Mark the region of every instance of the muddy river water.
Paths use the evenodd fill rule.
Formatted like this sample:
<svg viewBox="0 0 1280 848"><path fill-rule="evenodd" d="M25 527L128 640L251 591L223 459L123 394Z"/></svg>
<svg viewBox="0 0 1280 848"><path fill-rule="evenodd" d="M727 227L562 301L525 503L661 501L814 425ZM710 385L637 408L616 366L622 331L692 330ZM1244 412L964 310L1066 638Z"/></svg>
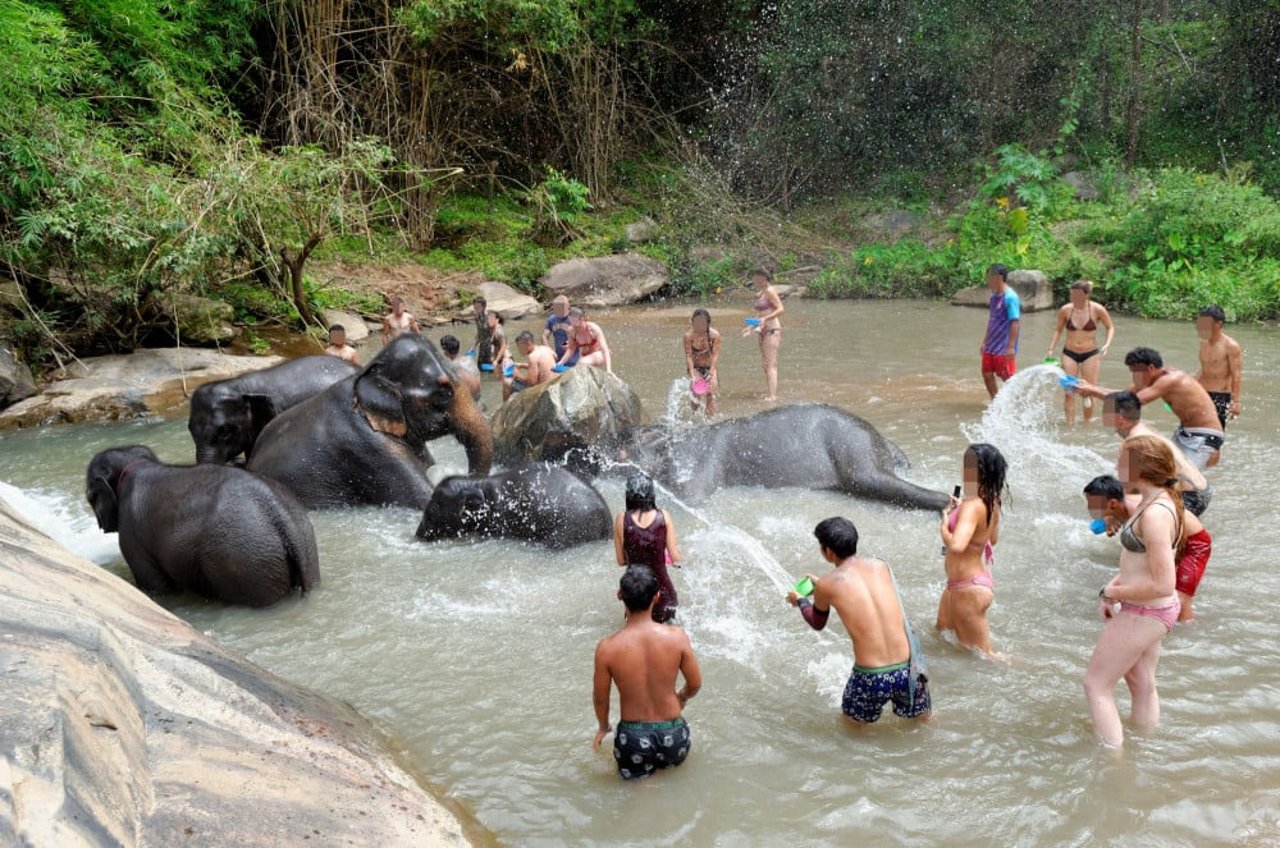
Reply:
<svg viewBox="0 0 1280 848"><path fill-rule="evenodd" d="M661 497L681 532L687 567L675 573L684 621L704 671L704 689L687 710L695 745L684 766L636 786L621 783L606 748L592 754L591 659L596 641L621 623L612 548L601 542L558 554L504 541L423 544L412 538L418 515L393 508L314 513L324 582L310 597L263 611L224 608L187 597L161 599L166 606L272 672L350 701L384 725L411 762L474 812L505 843L524 845L1038 845L1280 843L1280 657L1275 598L1280 595L1276 469L1280 461L1280 335L1271 327L1229 328L1245 348L1244 418L1232 423L1205 522L1215 537L1215 550L1195 605L1200 619L1168 636L1158 674L1164 724L1145 736L1130 729L1123 757L1102 753L1093 738L1080 683L1099 628L1095 593L1115 570L1117 545L1090 533L1080 488L1113 462L1118 439L1099 425L1064 431L1054 372L1029 368L989 407L977 369L985 312L919 302L790 302L784 317L780 402L819 400L844 406L879 426L911 459L910 479L946 491L959 480L961 455L969 440L992 441L1007 455L1011 493L997 555L992 644L1012 657L1010 665L979 661L934 633L932 623L943 580L936 516L809 490L731 489L694 505ZM907 724L889 714L874 728L856 733L838 722L838 701L851 664L850 644L838 623L815 635L781 599L786 581L824 568L811 533L815 522L838 513L859 525L863 551L892 564L929 659L936 720L930 727ZM148 443L170 461L190 461L194 453L182 419L53 429L0 436L0 491L72 548L127 577L114 537L98 533L83 497L83 469L94 451L116 444ZM683 396L672 384L684 371L680 342L690 307L633 308L593 315L609 335L617 371L641 393L650 421L672 414ZM738 338L746 297L713 310L724 338L722 414L745 415L762 408L763 382L755 342ZM1120 388L1128 382L1122 352L1140 344L1156 347L1169 363L1196 370L1194 326L1117 316L1118 335L1101 382ZM1025 319L1021 361L1038 362L1052 333L1052 314L1035 314ZM448 440L434 447L441 463L462 470L466 459ZM599 487L613 508L621 508L621 482L604 479ZM1147 414L1165 432L1174 419L1161 407ZM484 388L491 409L500 395L496 383ZM539 323L510 322L508 337Z"/></svg>

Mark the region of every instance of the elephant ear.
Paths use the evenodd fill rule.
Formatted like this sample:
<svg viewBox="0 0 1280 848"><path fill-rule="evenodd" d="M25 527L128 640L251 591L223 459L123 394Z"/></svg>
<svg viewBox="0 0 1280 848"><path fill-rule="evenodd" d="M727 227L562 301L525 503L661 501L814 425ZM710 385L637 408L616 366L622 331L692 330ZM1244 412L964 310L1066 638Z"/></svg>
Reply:
<svg viewBox="0 0 1280 848"><path fill-rule="evenodd" d="M244 395L243 402L251 422L251 430L252 438L254 442L269 422L277 416L278 412L273 399L269 396L257 394Z"/></svg>
<svg viewBox="0 0 1280 848"><path fill-rule="evenodd" d="M401 435L407 431L407 424L402 404L402 392L400 386L384 376L378 363L373 363L355 380L354 389L357 406L367 418L375 430Z"/></svg>
<svg viewBox="0 0 1280 848"><path fill-rule="evenodd" d="M93 477L88 487L88 499L93 510L99 527L103 532L110 533L118 532L119 526L119 508L117 498L110 481L103 476Z"/></svg>

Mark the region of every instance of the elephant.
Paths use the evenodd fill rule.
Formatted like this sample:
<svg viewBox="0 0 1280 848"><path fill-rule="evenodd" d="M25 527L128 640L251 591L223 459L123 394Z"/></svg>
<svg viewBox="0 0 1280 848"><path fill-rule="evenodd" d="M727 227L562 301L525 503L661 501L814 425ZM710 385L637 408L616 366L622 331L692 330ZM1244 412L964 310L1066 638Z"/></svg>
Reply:
<svg viewBox="0 0 1280 848"><path fill-rule="evenodd" d="M600 494L585 480L564 468L543 464L530 464L515 467L489 477L451 476L440 481L426 506L416 534L419 539L434 540L472 534L488 537L505 537L537 542L553 549L562 549L586 542L611 538L613 525L608 505Z"/></svg>
<svg viewBox="0 0 1280 848"><path fill-rule="evenodd" d="M623 453L621 467L634 465L680 495L698 500L725 486L799 487L836 490L853 496L872 498L911 508L941 510L948 502L948 495L915 485L896 476L908 463L902 451L864 420L837 407L823 404L796 404L704 426L683 428L649 427L638 432Z"/></svg>
<svg viewBox="0 0 1280 848"><path fill-rule="evenodd" d="M139 445L107 449L93 456L86 473L86 497L103 532L118 532L121 551L140 590L152 594L184 589L230 604L263 607L279 602L297 586L304 596L320 582L318 553L312 524L303 506L280 485L238 468L216 465L175 466L162 464L150 449Z"/></svg>
<svg viewBox="0 0 1280 848"><path fill-rule="evenodd" d="M196 462L224 464L243 454L247 460L251 455L256 440L267 423L282 412L358 371L356 366L330 355L312 355L296 358L268 368L201 385L192 393L188 427L196 447Z"/></svg>
<svg viewBox="0 0 1280 848"><path fill-rule="evenodd" d="M247 468L281 483L310 508L355 505L390 505L424 510L433 490L426 471L433 462L425 442L451 433L465 447L470 474L488 474L492 462L493 442L488 422L447 361L432 343L415 334L402 334L391 341L364 369L275 417L261 432Z"/></svg>

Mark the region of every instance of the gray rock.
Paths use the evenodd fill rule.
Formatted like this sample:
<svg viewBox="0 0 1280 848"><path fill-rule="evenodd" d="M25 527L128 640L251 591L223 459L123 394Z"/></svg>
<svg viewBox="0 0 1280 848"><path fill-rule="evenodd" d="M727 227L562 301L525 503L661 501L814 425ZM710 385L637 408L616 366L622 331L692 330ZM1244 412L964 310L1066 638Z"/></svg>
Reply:
<svg viewBox="0 0 1280 848"><path fill-rule="evenodd" d="M659 226L650 218L646 216L633 223L627 224L624 228L624 234L627 241L634 243L641 243L656 239L660 234Z"/></svg>
<svg viewBox="0 0 1280 848"><path fill-rule="evenodd" d="M718 245L696 245L690 248L689 255L691 260L700 264L709 264L722 261L730 257L726 249Z"/></svg>
<svg viewBox="0 0 1280 848"><path fill-rule="evenodd" d="M160 412L183 403L194 388L203 383L270 366L283 361L281 357L235 356L208 349L185 348L142 349L132 354L87 358L68 368L63 377L48 385L42 393L17 403L0 413L0 429L31 426L51 422L76 422L133 418Z"/></svg>
<svg viewBox="0 0 1280 848"><path fill-rule="evenodd" d="M1064 174L1062 180L1073 188L1075 197L1081 200L1091 201L1099 199L1100 193L1092 175L1079 171L1071 171Z"/></svg>
<svg viewBox="0 0 1280 848"><path fill-rule="evenodd" d="M601 455L612 455L615 449L629 439L640 424L642 411L639 397L625 381L601 368L575 366L551 382L527 389L515 395L497 411L492 421L496 461L508 465L521 462L569 460L569 464L578 470L591 471Z"/></svg>
<svg viewBox="0 0 1280 848"><path fill-rule="evenodd" d="M1018 270L1009 272L1008 282L1019 294L1023 312L1034 312L1053 308L1054 304L1052 285L1044 273L1038 270ZM991 294L987 286L983 285L960 290L954 294L951 301L952 305L987 308Z"/></svg>
<svg viewBox="0 0 1280 848"><path fill-rule="evenodd" d="M580 258L563 261L550 268L539 281L552 295L566 294L575 305L587 307L604 307L634 303L668 285L670 281L670 272L664 263L641 255L629 253L595 258Z"/></svg>
<svg viewBox="0 0 1280 848"><path fill-rule="evenodd" d="M488 309L498 312L504 320L511 320L542 313L542 307L536 299L513 288L505 283L493 281L488 281L480 284L477 288L478 293L484 297ZM472 313L469 308L466 312L468 318Z"/></svg>
<svg viewBox="0 0 1280 848"><path fill-rule="evenodd" d="M0 501L0 667L4 668L4 696L0 700L0 843L7 845L227 845L266 846L315 844L388 845L468 845L478 826L443 805L398 764L371 726L353 708L286 682L231 653L155 603L125 581L60 547Z"/></svg>
<svg viewBox="0 0 1280 848"><path fill-rule="evenodd" d="M227 342L235 337L237 330L232 325L235 316L234 309L228 304L192 295L177 293L168 293L155 296L148 301L150 309L173 324L182 344L215 344Z"/></svg>
<svg viewBox="0 0 1280 848"><path fill-rule="evenodd" d="M31 371L25 363L19 362L10 351L0 348L0 407L18 402L34 396L37 391Z"/></svg>
<svg viewBox="0 0 1280 848"><path fill-rule="evenodd" d="M325 308L322 312L322 320L326 328L336 324L343 325L348 343L353 345L367 338L370 332L363 319L355 314L343 311Z"/></svg>
<svg viewBox="0 0 1280 848"><path fill-rule="evenodd" d="M0 308L20 314L25 308L25 299L17 281L10 278L1 278L0 283Z"/></svg>

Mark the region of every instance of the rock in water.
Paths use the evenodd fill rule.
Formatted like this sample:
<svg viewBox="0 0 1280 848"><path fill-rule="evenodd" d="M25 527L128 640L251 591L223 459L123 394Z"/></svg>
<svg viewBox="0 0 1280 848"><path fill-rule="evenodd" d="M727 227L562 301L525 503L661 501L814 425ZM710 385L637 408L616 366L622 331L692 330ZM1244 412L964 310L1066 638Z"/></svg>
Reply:
<svg viewBox="0 0 1280 848"><path fill-rule="evenodd" d="M505 283L493 281L486 281L478 286L478 293L485 298L487 309L496 312L505 320L513 320L542 312L542 307L536 299L529 295L520 292Z"/></svg>
<svg viewBox="0 0 1280 848"><path fill-rule="evenodd" d="M10 351L0 348L0 408L26 399L35 395L37 391L30 369L23 363L18 361Z"/></svg>
<svg viewBox="0 0 1280 848"><path fill-rule="evenodd" d="M215 344L228 342L238 334L232 323L235 317L234 308L228 304L192 295L176 293L153 296L149 303L151 309L172 323L182 344Z"/></svg>
<svg viewBox="0 0 1280 848"><path fill-rule="evenodd" d="M480 829L437 801L397 765L368 724L349 706L294 686L231 654L112 574L73 555L34 529L0 500L0 667L4 668L4 693L0 700L0 845L216 845L265 846L315 844L388 845L466 845Z"/></svg>
<svg viewBox="0 0 1280 848"><path fill-rule="evenodd" d="M536 461L566 462L571 468L586 473L596 473L602 456L611 456L618 447L628 441L641 421L641 402L633 389L619 377L600 368L576 366L552 381L525 390L515 395L496 412L493 421L496 461L505 465Z"/></svg>
<svg viewBox="0 0 1280 848"><path fill-rule="evenodd" d="M1023 312L1033 312L1052 308L1054 304L1052 284L1044 273L1038 270L1018 270L1009 272L1007 282L1019 294ZM951 301L952 305L988 308L991 292L986 285L962 289L956 292Z"/></svg>
<svg viewBox="0 0 1280 848"><path fill-rule="evenodd" d="M567 294L573 304L585 307L608 307L636 302L668 285L671 274L664 263L639 254L620 254L595 258L579 258L563 261L550 268L540 280L541 285L553 295Z"/></svg>
<svg viewBox="0 0 1280 848"><path fill-rule="evenodd" d="M347 342L353 345L369 337L370 331L364 320L356 314L334 309L325 309L320 313L326 328L338 324L344 327Z"/></svg>

